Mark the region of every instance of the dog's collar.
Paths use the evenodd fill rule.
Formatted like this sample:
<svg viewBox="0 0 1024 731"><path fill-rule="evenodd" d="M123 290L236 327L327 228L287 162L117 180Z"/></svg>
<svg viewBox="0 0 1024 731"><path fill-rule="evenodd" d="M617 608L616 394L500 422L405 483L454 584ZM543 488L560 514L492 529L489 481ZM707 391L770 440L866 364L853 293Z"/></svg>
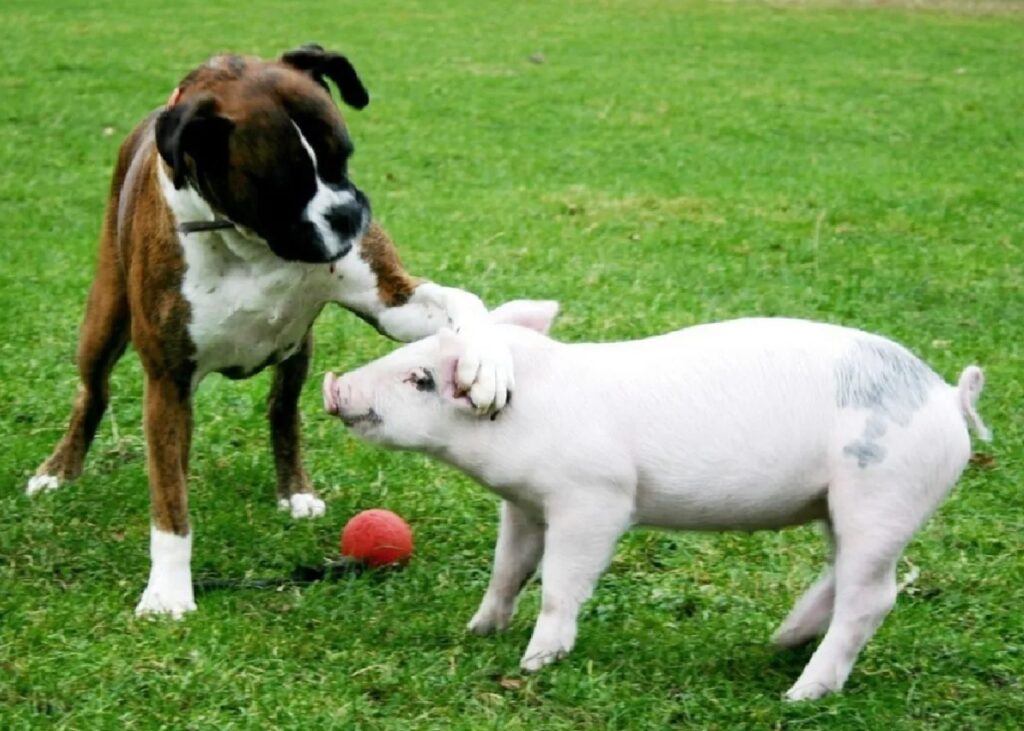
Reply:
<svg viewBox="0 0 1024 731"><path fill-rule="evenodd" d="M194 233L225 229L234 228L235 224L226 219L215 219L211 221L186 221L179 224L177 230L183 234L190 234Z"/></svg>

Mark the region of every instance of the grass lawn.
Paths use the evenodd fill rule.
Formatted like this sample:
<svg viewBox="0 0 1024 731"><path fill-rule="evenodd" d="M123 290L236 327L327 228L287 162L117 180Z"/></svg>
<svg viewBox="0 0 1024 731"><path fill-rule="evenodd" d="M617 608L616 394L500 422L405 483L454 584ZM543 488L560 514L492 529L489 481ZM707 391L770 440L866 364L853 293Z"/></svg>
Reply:
<svg viewBox="0 0 1024 731"><path fill-rule="evenodd" d="M941 2L939 11L883 3L606 1L600 2L249 2L242 4L34 0L0 8L0 221L4 243L0 295L0 728L618 729L697 728L961 729L1018 728L1024 715L1024 139L1024 8L1012 2ZM237 383L211 376L198 391L191 483L196 576L272 577L335 554L340 527L357 510L382 505L403 514L414 527L419 552L406 571L277 590L220 590L198 595L200 610L182 622L136 620L132 614L148 572L148 499L141 428L141 371L131 353L114 373L114 397L82 480L29 501L23 485L63 430L76 383L73 354L112 165L121 137L195 65L220 49L272 56L312 39L348 53L372 93L364 112L345 112L358 150L351 169L414 272L477 292L491 304L518 297L555 297L564 304L554 335L566 340L633 338L710 320L757 314L812 317L874 330L902 341L950 380L970 361L985 366L989 383L980 407L997 438L906 553L921 574L864 652L843 694L813 705L780 701L811 650L776 653L766 639L823 562L823 546L814 528L750 535L630 533L581 618L577 650L563 663L527 679L515 670L537 612L538 588L530 587L511 631L496 638L471 638L462 630L486 587L498 502L463 476L416 455L385 453L357 443L321 411L318 382L325 370L351 368L394 347L353 316L333 307L317 321L314 372L303 399L307 464L329 506L325 519L295 523L276 510L265 411L268 375Z"/></svg>

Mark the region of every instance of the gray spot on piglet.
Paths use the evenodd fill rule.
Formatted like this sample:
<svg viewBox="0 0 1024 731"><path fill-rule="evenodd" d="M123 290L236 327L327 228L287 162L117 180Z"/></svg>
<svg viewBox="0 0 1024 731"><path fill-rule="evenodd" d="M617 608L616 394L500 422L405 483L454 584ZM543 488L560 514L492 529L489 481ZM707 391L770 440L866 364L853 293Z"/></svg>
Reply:
<svg viewBox="0 0 1024 731"><path fill-rule="evenodd" d="M836 404L840 408L862 409L868 411L861 436L843 447L843 453L855 459L860 469L882 463L888 453L882 443L891 423L907 427L916 411L927 401L929 393L942 380L926 364L900 345L883 339L865 336L855 341L852 347L838 362L835 369Z"/></svg>
<svg viewBox="0 0 1024 731"><path fill-rule="evenodd" d="M851 350L839 359L835 369L835 397L838 408L860 408L872 411L872 419L880 420L884 431L884 420L890 420L904 426L909 423L911 415L926 402L929 391L942 380L926 364L900 345L880 338L863 337L855 341ZM872 427L870 419L867 428L878 428L878 422Z"/></svg>
<svg viewBox="0 0 1024 731"><path fill-rule="evenodd" d="M865 468L871 464L876 464L881 463L885 458L887 450L879 444L868 441L862 441L858 440L850 443L845 446L843 450L844 454L856 458L859 468Z"/></svg>

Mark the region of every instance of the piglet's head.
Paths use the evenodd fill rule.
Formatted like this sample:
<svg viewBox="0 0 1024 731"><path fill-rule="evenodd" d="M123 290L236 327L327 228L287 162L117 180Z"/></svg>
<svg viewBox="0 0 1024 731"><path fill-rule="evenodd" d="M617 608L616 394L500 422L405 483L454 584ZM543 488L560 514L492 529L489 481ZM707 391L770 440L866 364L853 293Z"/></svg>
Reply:
<svg viewBox="0 0 1024 731"><path fill-rule="evenodd" d="M326 412L337 416L362 439L393 448L429 451L440 450L457 438L460 430L468 428L486 428L487 418L478 414L468 396L457 384L456 374L460 361L473 346L471 338L444 328L437 334L402 347L381 358L339 377L328 372L322 385ZM558 309L555 302L521 300L504 304L490 314L498 337L513 337L515 333L498 325L514 325L546 333Z"/></svg>

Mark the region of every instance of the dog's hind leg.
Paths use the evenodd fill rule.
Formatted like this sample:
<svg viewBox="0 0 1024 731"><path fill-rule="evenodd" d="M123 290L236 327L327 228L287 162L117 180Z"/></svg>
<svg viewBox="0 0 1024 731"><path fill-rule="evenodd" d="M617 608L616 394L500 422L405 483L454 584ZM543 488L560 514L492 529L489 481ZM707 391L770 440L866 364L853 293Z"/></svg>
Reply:
<svg viewBox="0 0 1024 731"><path fill-rule="evenodd" d="M325 504L316 494L301 461L301 421L298 409L298 400L309 369L313 344L311 331L306 334L298 351L275 367L272 387L268 401L268 414L277 480L277 492L280 509L289 511L294 518L318 517L325 512Z"/></svg>
<svg viewBox="0 0 1024 731"><path fill-rule="evenodd" d="M80 383L66 432L48 459L42 463L28 483L26 492L31 495L41 491L55 489L65 481L74 479L81 474L85 457L109 401L109 376L115 364L125 351L130 331L130 313L124 277L109 228L101 243L96 276L89 293L77 353L77 364L80 376Z"/></svg>

